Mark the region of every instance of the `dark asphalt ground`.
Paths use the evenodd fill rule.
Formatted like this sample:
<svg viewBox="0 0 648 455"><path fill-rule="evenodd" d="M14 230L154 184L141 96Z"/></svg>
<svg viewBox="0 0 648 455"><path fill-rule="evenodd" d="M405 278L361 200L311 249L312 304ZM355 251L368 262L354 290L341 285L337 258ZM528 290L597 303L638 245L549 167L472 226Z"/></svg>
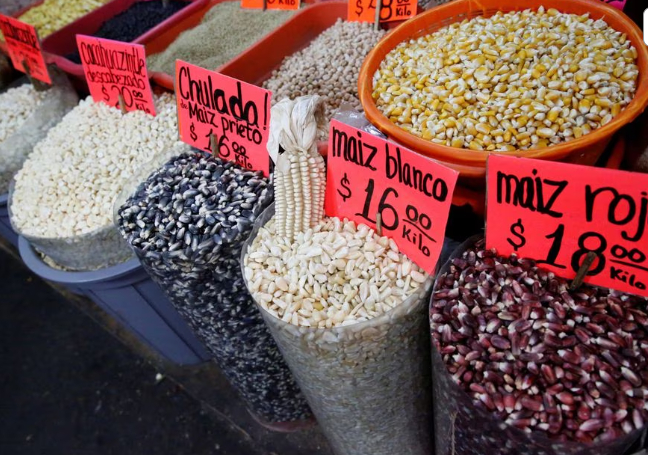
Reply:
<svg viewBox="0 0 648 455"><path fill-rule="evenodd" d="M2 279L2 292L0 296L0 455L149 455L200 455L204 454L253 455L258 453L244 436L221 426L208 414L201 409L201 405L169 380L156 381L156 371L69 303L51 288L24 268L22 264L0 251L0 275Z"/></svg>

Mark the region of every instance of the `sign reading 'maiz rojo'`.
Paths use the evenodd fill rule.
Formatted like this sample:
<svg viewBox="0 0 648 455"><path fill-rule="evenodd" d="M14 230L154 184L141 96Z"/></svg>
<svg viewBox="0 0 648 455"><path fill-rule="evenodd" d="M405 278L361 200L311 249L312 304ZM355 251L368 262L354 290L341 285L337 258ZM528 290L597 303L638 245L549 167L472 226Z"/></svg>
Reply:
<svg viewBox="0 0 648 455"><path fill-rule="evenodd" d="M588 255L592 252L595 257L585 277L586 283L641 295L648 297L648 175L622 171L548 161L492 155L488 158L487 183L487 222L486 237L487 247L497 249L498 253L505 256L513 254L535 260L540 266L568 279L574 278Z"/></svg>

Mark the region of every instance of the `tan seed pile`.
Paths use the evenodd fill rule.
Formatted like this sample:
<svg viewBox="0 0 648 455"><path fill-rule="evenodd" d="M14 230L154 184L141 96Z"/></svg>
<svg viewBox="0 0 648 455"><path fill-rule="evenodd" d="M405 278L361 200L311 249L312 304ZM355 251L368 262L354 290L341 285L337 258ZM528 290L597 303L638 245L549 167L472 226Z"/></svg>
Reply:
<svg viewBox="0 0 648 455"><path fill-rule="evenodd" d="M297 235L294 242L276 233L276 227L273 219L260 230L245 258L245 273L249 289L256 301L274 316L294 325L309 327L328 328L353 324L380 316L401 304L407 297L416 292L427 279L427 274L400 252L394 241L386 237L378 236L369 226L335 218L327 218L313 228Z"/></svg>
<svg viewBox="0 0 648 455"><path fill-rule="evenodd" d="M163 52L151 55L147 58L148 70L175 74L176 59L180 59L204 68L213 70L233 59L268 33L278 27L293 16L294 12L274 10L267 11L244 9L240 8L240 2L226 1L216 5L207 12L200 24L193 28L182 32L174 42Z"/></svg>
<svg viewBox="0 0 648 455"><path fill-rule="evenodd" d="M381 30L375 31L371 23L345 22L340 19L331 27L323 32L306 48L286 58L279 69L273 72L272 77L263 83L263 87L273 92L273 101L279 101L285 98L293 99L305 95L321 95L325 100L325 114L328 121L343 102L350 103L353 107L361 109L357 91L357 83L361 66L366 56L386 32Z"/></svg>
<svg viewBox="0 0 648 455"><path fill-rule="evenodd" d="M578 16L540 7L537 11L527 10L504 14L500 12L489 18L479 17L450 25L432 34L402 43L389 53L374 76L373 97L379 110L395 124L414 135L438 144L475 150L506 151L541 148L578 138L608 123L629 104L635 93L639 71L636 63L637 51L624 34L613 29L603 20L595 20L586 15Z"/></svg>
<svg viewBox="0 0 648 455"><path fill-rule="evenodd" d="M19 20L35 26L39 36L41 39L54 32L62 28L97 8L108 2L110 0L45 0L43 3L30 9L20 16Z"/></svg>

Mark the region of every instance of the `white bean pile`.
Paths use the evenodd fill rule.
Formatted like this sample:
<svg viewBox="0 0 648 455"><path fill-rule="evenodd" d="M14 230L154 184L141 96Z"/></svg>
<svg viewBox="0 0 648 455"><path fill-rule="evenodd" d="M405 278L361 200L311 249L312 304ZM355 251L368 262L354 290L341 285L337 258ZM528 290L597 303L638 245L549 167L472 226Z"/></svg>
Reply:
<svg viewBox="0 0 648 455"><path fill-rule="evenodd" d="M349 325L374 318L395 308L418 289L428 278L427 274L400 252L392 239L379 236L369 226L335 218L327 218L313 228L297 235L294 242L276 234L274 219L260 230L245 258L245 272L249 288L255 300L272 315L294 325L324 328Z"/></svg>
<svg viewBox="0 0 648 455"><path fill-rule="evenodd" d="M383 30L374 31L372 23L346 22L339 19L333 26L323 32L306 48L286 58L279 69L273 72L272 77L263 83L263 87L273 91L273 101L279 101L285 98L293 99L305 95L321 95L325 100L325 113L328 121L344 101L351 104L356 108L361 109L357 91L358 79L361 66L365 58L384 34Z"/></svg>
<svg viewBox="0 0 648 455"><path fill-rule="evenodd" d="M174 147L185 148L177 139L176 105L172 95L164 94L155 98L158 115L154 117L139 111L122 114L120 110L102 103L94 103L90 97L82 101L55 127L50 130L46 138L37 144L29 158L15 178L15 186L12 198L12 223L25 235L58 238L81 235L112 224L114 201L125 183L141 166Z"/></svg>
<svg viewBox="0 0 648 455"><path fill-rule="evenodd" d="M433 451L430 439L431 411L431 389L429 369L430 346L426 331L428 326L427 307L432 280L407 258L399 253L393 241L379 236L368 226L334 218L325 219L313 228L297 235L293 243L276 233L272 211L268 210L261 215L246 246L245 273L248 288L261 306L264 319L286 360L334 452L349 455L427 455Z"/></svg>
<svg viewBox="0 0 648 455"><path fill-rule="evenodd" d="M0 117L0 142L4 141L12 134L19 129L31 114L36 111L38 106L46 96L46 92L39 92L35 90L31 84L24 84L18 87L10 89L0 95L0 111L2 114Z"/></svg>

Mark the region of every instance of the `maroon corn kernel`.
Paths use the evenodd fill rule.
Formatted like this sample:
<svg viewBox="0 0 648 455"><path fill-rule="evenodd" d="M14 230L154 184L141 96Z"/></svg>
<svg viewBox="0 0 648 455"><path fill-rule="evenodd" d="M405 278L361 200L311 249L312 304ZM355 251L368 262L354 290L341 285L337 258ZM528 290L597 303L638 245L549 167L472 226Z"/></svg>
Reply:
<svg viewBox="0 0 648 455"><path fill-rule="evenodd" d="M491 251L469 250L454 260L450 272L439 277L431 310L432 335L437 342L445 363L455 380L473 399L476 405L493 412L497 417L525 431L540 431L559 441L608 441L643 427L648 419L648 301L644 298L584 285L576 292L568 291L569 282L537 267L534 261L515 257L503 258ZM457 360L463 362L461 375L457 375ZM457 352L463 356L454 359Z"/></svg>

